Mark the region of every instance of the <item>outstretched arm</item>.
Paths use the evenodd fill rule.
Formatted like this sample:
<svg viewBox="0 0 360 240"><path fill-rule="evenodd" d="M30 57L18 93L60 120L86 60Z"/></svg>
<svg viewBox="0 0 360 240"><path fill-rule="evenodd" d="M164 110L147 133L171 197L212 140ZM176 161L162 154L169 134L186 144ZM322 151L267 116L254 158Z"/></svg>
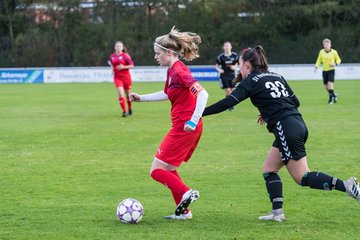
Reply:
<svg viewBox="0 0 360 240"><path fill-rule="evenodd" d="M205 108L205 109L202 116L205 116L219 113L224 111L231 107L236 105L240 102L248 97L246 90L243 87L239 86L229 95L225 98Z"/></svg>
<svg viewBox="0 0 360 240"><path fill-rule="evenodd" d="M165 91L160 91L150 94L140 95L136 93L131 93L129 94L129 98L131 102L135 101L136 102L144 102L157 101L161 101L166 100L168 99L168 95L163 92Z"/></svg>
<svg viewBox="0 0 360 240"><path fill-rule="evenodd" d="M235 105L239 102L238 101L230 95L225 98L205 108L204 112L203 112L202 116L205 116L215 114L222 112Z"/></svg>

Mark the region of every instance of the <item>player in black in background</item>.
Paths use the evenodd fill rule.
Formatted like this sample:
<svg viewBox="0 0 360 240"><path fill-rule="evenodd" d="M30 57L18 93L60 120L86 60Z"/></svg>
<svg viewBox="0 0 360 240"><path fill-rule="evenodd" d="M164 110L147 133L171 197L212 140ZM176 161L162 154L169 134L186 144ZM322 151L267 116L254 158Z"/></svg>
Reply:
<svg viewBox="0 0 360 240"><path fill-rule="evenodd" d="M235 71L238 65L238 54L232 51L232 46L230 42L226 41L225 43L224 41L223 50L225 51L217 56L215 69L220 73L220 86L224 91L226 96L230 95L234 88L234 84L233 81L235 77ZM233 106L229 110L233 110Z"/></svg>
<svg viewBox="0 0 360 240"><path fill-rule="evenodd" d="M299 101L292 90L283 77L275 73L268 72L268 66L264 51L260 45L254 48L249 48L244 51L240 57L240 73L236 80L240 81L237 87L230 95L205 109L203 116L219 113L239 103L247 98L251 99L253 105L257 107L261 115L260 122L267 123L268 131L274 134L275 140L264 162L263 169L263 173L272 206L272 211L267 215L259 217L260 220L271 220L281 222L285 220L285 216L282 207L283 203L282 182L277 172L285 165L295 182L302 186L308 186L311 188L325 190L331 190L335 189L346 193L350 196L354 198L360 203L360 188L355 176L344 181L320 172L311 171L308 167L305 146L308 135L308 131L299 111L297 109L300 105Z"/></svg>

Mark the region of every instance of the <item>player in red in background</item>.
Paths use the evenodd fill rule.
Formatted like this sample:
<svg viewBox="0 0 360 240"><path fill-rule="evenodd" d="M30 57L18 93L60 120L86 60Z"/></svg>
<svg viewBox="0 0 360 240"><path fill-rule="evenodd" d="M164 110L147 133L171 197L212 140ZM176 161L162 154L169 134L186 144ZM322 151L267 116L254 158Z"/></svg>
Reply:
<svg viewBox="0 0 360 240"><path fill-rule="evenodd" d="M117 89L119 98L118 99L123 112L122 117L126 117L128 115L132 115L132 107L131 102L129 99L129 95L132 85L132 81L129 69L134 67L134 64L129 54L127 53L123 43L120 41L115 42L115 52L110 57L109 61L113 69L114 83ZM127 100L128 108L128 112L126 111L125 94Z"/></svg>
<svg viewBox="0 0 360 240"><path fill-rule="evenodd" d="M173 27L170 33L159 37L155 39L154 46L155 58L160 65L168 67L167 77L164 90L155 93L144 95L139 95L135 93L130 93L130 100L140 102L153 101L170 100L171 104L171 113L172 127L161 143L155 155L150 171L151 177L155 180L161 183L170 189L177 206L174 214L164 217L168 219L181 220L192 219L192 214L188 208L189 204L199 198L199 191L191 189L184 183L177 172L177 168L184 162L188 161L193 153L200 139L203 127L201 117L207 102L208 94L196 80L192 76L190 71L183 62L178 59L180 57L190 61L198 57L198 46L201 42L201 38L197 34L189 32L180 32Z"/></svg>

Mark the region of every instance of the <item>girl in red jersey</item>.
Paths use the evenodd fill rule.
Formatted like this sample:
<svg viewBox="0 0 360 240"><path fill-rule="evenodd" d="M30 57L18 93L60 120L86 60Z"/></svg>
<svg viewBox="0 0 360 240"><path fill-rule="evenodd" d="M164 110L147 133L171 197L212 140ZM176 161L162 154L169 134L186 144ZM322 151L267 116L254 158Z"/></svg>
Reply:
<svg viewBox="0 0 360 240"><path fill-rule="evenodd" d="M117 89L119 97L118 99L123 112L122 117L126 117L128 115L132 115L132 107L131 102L129 99L129 94L131 89L132 83L131 77L129 69L134 67L134 64L129 54L127 53L123 43L120 41L115 42L115 52L110 57L109 61L113 68L114 83ZM127 100L128 108L128 112L127 114L125 100L125 94Z"/></svg>
<svg viewBox="0 0 360 240"><path fill-rule="evenodd" d="M161 183L170 189L175 202L177 206L174 214L164 217L168 219L181 220L192 219L192 214L188 208L189 204L199 198L199 192L188 187L182 180L177 172L177 168L184 162L188 161L193 153L200 139L203 127L201 117L207 102L208 94L196 80L192 76L190 71L183 62L179 60L179 57L189 61L199 57L198 52L198 46L201 42L201 38L197 34L189 32L180 32L173 27L170 33L156 38L154 44L155 58L160 65L168 67L167 76L164 90L155 93L143 95L139 95L135 93L130 93L130 100L138 102L170 100L171 104L171 113L172 127L161 143L154 157L150 171L150 174L153 179Z"/></svg>

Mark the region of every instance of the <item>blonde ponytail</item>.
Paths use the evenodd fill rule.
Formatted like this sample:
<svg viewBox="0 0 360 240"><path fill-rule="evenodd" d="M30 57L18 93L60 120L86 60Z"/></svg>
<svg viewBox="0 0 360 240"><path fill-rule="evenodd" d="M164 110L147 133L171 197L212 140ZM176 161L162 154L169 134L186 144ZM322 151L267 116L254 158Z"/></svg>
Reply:
<svg viewBox="0 0 360 240"><path fill-rule="evenodd" d="M155 44L159 46L164 49L168 49L178 54L182 58L188 61L190 61L199 57L199 46L198 46L201 42L200 36L195 33L189 32L179 32L174 26L168 34L155 38Z"/></svg>

